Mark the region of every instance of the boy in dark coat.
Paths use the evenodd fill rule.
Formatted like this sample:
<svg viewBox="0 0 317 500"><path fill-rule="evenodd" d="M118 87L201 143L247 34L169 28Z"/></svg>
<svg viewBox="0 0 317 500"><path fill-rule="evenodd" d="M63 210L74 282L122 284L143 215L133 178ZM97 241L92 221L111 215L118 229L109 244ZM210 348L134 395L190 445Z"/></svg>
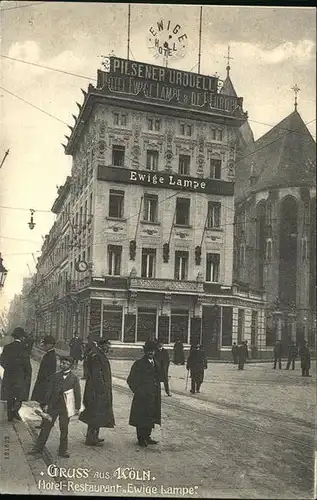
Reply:
<svg viewBox="0 0 317 500"><path fill-rule="evenodd" d="M142 448L148 445L157 444L157 442L151 438L151 434L152 430L156 424L161 425L161 394L159 370L154 360L156 345L153 341L147 341L144 346L144 356L140 359L134 362L127 380L128 385L134 394L131 409L129 423L132 426L136 427L138 443Z"/></svg>
<svg viewBox="0 0 317 500"><path fill-rule="evenodd" d="M301 360L301 364L302 376L310 377L309 376L309 372L311 364L311 357L309 349L306 344L306 342L304 342L302 347L300 347L299 352L299 356Z"/></svg>
<svg viewBox="0 0 317 500"><path fill-rule="evenodd" d="M282 355L282 345L280 341L277 341L274 347L274 364L273 369L276 369L277 361L279 365L279 369L283 368L282 367L281 359Z"/></svg>
<svg viewBox="0 0 317 500"><path fill-rule="evenodd" d="M190 349L190 353L187 360L187 367L186 365L187 370L190 370L191 383L191 387L190 391L191 393L200 392L200 387L204 379L204 371L207 367L207 360L205 354L203 350L199 344L193 344Z"/></svg>
<svg viewBox="0 0 317 500"><path fill-rule="evenodd" d="M77 333L75 333L73 337L69 343L70 351L70 357L72 357L74 361L74 367L78 367L78 361L82 359L82 343L80 339L79 338Z"/></svg>
<svg viewBox="0 0 317 500"><path fill-rule="evenodd" d="M232 348L232 352L233 360L234 364L238 364L238 349L239 349L236 343L237 342L234 342Z"/></svg>
<svg viewBox="0 0 317 500"><path fill-rule="evenodd" d="M298 354L298 350L295 344L295 342L292 342L289 347L288 350L288 359L287 364L285 369L287 369L287 371L292 363L292 370L296 369L295 368L295 361Z"/></svg>
<svg viewBox="0 0 317 500"><path fill-rule="evenodd" d="M157 347L154 358L157 365L159 369L160 378L160 382L163 382L164 384L165 391L168 396L171 396L169 388L168 373L169 366L170 362L169 355L167 350L163 348L163 343L160 339L157 344Z"/></svg>
<svg viewBox="0 0 317 500"><path fill-rule="evenodd" d="M64 356L60 358L60 365L61 371L52 376L45 398L45 405L43 409L52 419L43 419L43 426L38 437L33 450L28 454L35 455L42 452L46 443L52 428L58 416L59 418L60 436L59 457L69 458L68 449L68 434L69 418L64 398L64 392L73 389L75 402L75 410L78 415L81 404L81 394L79 381L77 376L72 373L71 369L73 362L72 357Z"/></svg>
<svg viewBox="0 0 317 500"><path fill-rule="evenodd" d="M103 439L99 439L99 433L100 427L113 428L115 425L112 403L112 385L111 368L106 354L109 350L110 342L104 339L100 339L97 344L93 344L91 349L87 357L87 379L84 392L83 403L85 408L80 415L79 419L88 425L85 444L89 446L102 446Z"/></svg>
<svg viewBox="0 0 317 500"><path fill-rule="evenodd" d="M23 328L18 327L12 332L13 342L4 346L0 359L0 363L4 370L4 374L1 386L1 400L7 401L7 413L8 421L21 420L19 413L23 401L27 400L28 398L30 386L30 370L31 372L30 357L28 351L27 351L23 342L25 335Z"/></svg>
<svg viewBox="0 0 317 500"><path fill-rule="evenodd" d="M31 400L36 401L40 404L41 409L43 410L45 403L46 394L49 387L50 380L52 376L56 373L57 365L56 355L55 348L55 338L49 335L44 338L43 344L43 348L45 352L42 358L34 387L32 393ZM42 429L42 425L38 427Z"/></svg>
<svg viewBox="0 0 317 500"><path fill-rule="evenodd" d="M181 342L180 338L177 338L173 348L173 363L176 365L184 365L185 361L184 350L182 340Z"/></svg>

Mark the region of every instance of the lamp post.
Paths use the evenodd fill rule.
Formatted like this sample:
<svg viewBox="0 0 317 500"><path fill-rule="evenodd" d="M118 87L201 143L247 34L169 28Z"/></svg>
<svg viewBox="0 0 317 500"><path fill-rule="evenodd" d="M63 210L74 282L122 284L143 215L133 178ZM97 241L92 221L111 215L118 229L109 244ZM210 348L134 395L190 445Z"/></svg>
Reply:
<svg viewBox="0 0 317 500"><path fill-rule="evenodd" d="M0 288L1 290L4 286L5 281L7 276L8 271L3 265L3 260L0 253Z"/></svg>

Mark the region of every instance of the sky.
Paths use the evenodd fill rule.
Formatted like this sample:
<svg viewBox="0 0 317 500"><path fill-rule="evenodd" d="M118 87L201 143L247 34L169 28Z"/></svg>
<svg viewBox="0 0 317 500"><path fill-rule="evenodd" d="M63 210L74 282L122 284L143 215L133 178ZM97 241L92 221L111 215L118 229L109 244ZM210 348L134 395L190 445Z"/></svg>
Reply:
<svg viewBox="0 0 317 500"><path fill-rule="evenodd" d="M1 38L0 57L0 163L6 150L10 151L0 171L0 249L4 265L9 271L5 285L0 294L0 309L7 307L14 294L20 293L24 278L35 272L35 261L40 254L43 238L49 231L55 217L50 211L57 194L57 187L63 185L71 170L71 157L65 155L62 145L70 131L66 124L73 125L72 114L79 114L76 102L83 103L83 95L80 89L87 89L89 83L95 83L97 69L102 69L100 56L111 54L125 58L127 51L127 20L128 4L98 3L2 1L0 5ZM244 110L248 111L250 125L257 139L294 110L294 94L291 88L296 84L301 88L298 97L298 110L315 139L316 133L315 110L316 106L316 34L315 9L303 7L269 7L209 6L203 5L201 74L225 76L227 45L231 51L231 78L238 95L244 98ZM131 7L131 59L156 64L163 63L154 58L148 46L148 29L162 19L179 24L187 35L187 50L183 57L169 62L169 66L187 71L197 70L199 25L199 5L141 4L133 3ZM79 75L73 76L11 60L6 57L30 62ZM30 209L34 209L35 229L29 230ZM47 112L43 113L23 100Z"/></svg>

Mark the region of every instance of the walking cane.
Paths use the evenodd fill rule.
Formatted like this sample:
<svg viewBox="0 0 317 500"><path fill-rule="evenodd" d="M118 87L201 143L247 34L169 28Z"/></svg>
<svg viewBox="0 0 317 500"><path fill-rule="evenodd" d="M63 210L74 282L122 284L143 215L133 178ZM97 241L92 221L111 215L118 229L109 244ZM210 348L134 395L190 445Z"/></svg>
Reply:
<svg viewBox="0 0 317 500"><path fill-rule="evenodd" d="M187 375L186 382L185 391L187 391L188 382L189 374L189 370L187 370Z"/></svg>

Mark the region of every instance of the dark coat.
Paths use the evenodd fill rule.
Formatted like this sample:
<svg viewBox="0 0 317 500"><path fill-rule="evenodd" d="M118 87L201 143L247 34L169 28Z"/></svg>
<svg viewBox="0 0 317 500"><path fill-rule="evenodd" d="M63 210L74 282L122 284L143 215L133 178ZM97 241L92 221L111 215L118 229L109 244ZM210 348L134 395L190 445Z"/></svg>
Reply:
<svg viewBox="0 0 317 500"><path fill-rule="evenodd" d="M233 345L235 346L232 346L232 351L233 359L237 359L238 357L238 349L239 349L237 345Z"/></svg>
<svg viewBox="0 0 317 500"><path fill-rule="evenodd" d="M173 360L174 364L184 364L185 360L183 344L181 341L176 341L173 348Z"/></svg>
<svg viewBox="0 0 317 500"><path fill-rule="evenodd" d="M288 348L288 359L296 359L297 355L298 355L298 348L294 345L290 345Z"/></svg>
<svg viewBox="0 0 317 500"><path fill-rule="evenodd" d="M74 360L78 360L77 361L82 359L82 353L83 349L82 347L82 343L79 339L73 338L72 338L69 344L70 348L70 355Z"/></svg>
<svg viewBox="0 0 317 500"><path fill-rule="evenodd" d="M1 388L1 400L7 401L11 396L21 401L28 401L30 388L32 371L29 354L24 345L23 342L13 341L13 342L4 346L0 359L0 364L4 369L4 373Z"/></svg>
<svg viewBox="0 0 317 500"><path fill-rule="evenodd" d="M63 392L72 389L74 390L75 404L76 410L79 410L81 406L81 395L80 384L77 376L71 372L68 375L64 380L62 372L58 372L51 377L49 385L46 393L45 398L44 404L48 406L48 413L53 413L59 410L63 407Z"/></svg>
<svg viewBox="0 0 317 500"><path fill-rule="evenodd" d="M304 369L310 369L311 365L311 357L309 349L307 346L301 346L299 350L299 356L301 360L301 368Z"/></svg>
<svg viewBox="0 0 317 500"><path fill-rule="evenodd" d="M163 382L168 379L168 370L170 362L168 351L166 349L162 348L161 350L156 350L154 358L156 363L159 370L160 382Z"/></svg>
<svg viewBox="0 0 317 500"><path fill-rule="evenodd" d="M201 349L191 349L187 361L186 369L190 370L190 374L191 378L201 383L203 382L204 378L204 371L207 367L207 360L204 351Z"/></svg>
<svg viewBox="0 0 317 500"><path fill-rule="evenodd" d="M127 380L128 385L134 394L130 413L129 424L135 427L146 427L153 428L155 423L161 425L161 392L159 370L155 362L153 366L145 355L144 357L134 362Z"/></svg>
<svg viewBox="0 0 317 500"><path fill-rule="evenodd" d="M110 364L105 354L99 348L93 347L87 357L87 379L84 392L83 402L85 409L81 413L79 419L84 422L93 427L104 427L113 428L115 425L112 403L112 381Z"/></svg>
<svg viewBox="0 0 317 500"><path fill-rule="evenodd" d="M54 349L51 349L43 355L32 394L31 400L39 402L40 404L44 404L46 391L47 392L51 377L56 373L57 364L56 357L56 353Z"/></svg>
<svg viewBox="0 0 317 500"><path fill-rule="evenodd" d="M279 343L274 346L274 358L278 359L281 358L282 354L282 344Z"/></svg>
<svg viewBox="0 0 317 500"><path fill-rule="evenodd" d="M247 351L246 351L244 343L243 345L238 346L238 358L239 362L244 364L246 360Z"/></svg>

